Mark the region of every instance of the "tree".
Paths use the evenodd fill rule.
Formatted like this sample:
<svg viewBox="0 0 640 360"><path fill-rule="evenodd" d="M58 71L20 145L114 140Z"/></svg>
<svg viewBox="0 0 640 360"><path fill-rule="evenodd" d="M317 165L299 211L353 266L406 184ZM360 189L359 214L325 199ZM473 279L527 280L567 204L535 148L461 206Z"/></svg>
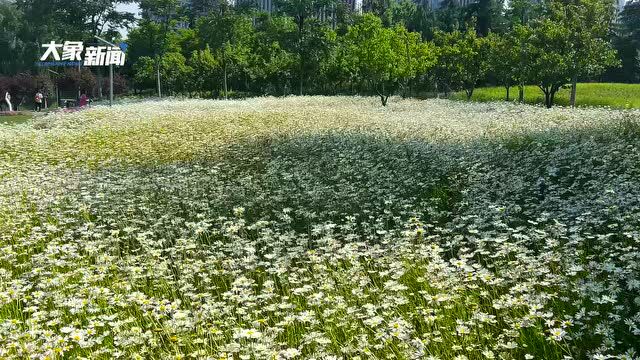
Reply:
<svg viewBox="0 0 640 360"><path fill-rule="evenodd" d="M0 0L0 74L11 74L27 67L28 60L26 45L21 37L20 31L24 21L22 12L12 3L5 0Z"/></svg>
<svg viewBox="0 0 640 360"><path fill-rule="evenodd" d="M238 75L247 67L254 37L254 30L251 18L243 15L228 12L221 15L217 14L213 14L205 18L202 18L198 26L198 30L204 41L215 52L217 59L219 59L222 70L223 88L225 100L228 96L228 79L230 74Z"/></svg>
<svg viewBox="0 0 640 360"><path fill-rule="evenodd" d="M165 54L164 54L161 60L161 74L165 82L166 91L170 94L181 93L187 90L187 85L191 76L192 68L186 64L186 59L180 52L170 52Z"/></svg>
<svg viewBox="0 0 640 360"><path fill-rule="evenodd" d="M291 17L283 16L270 16L265 14L256 19L256 35L247 70L250 77L263 93L269 93L286 94L290 88L290 81L296 65L296 58L295 53L289 50L295 42L296 26Z"/></svg>
<svg viewBox="0 0 640 360"><path fill-rule="evenodd" d="M505 15L507 23L512 30L518 25L528 25L530 21L537 19L541 15L543 2L532 0L511 0L506 3L508 3Z"/></svg>
<svg viewBox="0 0 640 360"><path fill-rule="evenodd" d="M631 0L633 1L628 1L620 14L619 18L621 26L621 31L633 41L640 46L640 0Z"/></svg>
<svg viewBox="0 0 640 360"><path fill-rule="evenodd" d="M517 43L519 54L519 65L516 77L519 93L518 98L519 103L524 103L524 97L525 85L530 81L529 76L529 57L530 55L527 50L527 42L531 32L529 26L517 24L512 31L513 38Z"/></svg>
<svg viewBox="0 0 640 360"><path fill-rule="evenodd" d="M487 42L489 46L489 55L488 60L491 71L501 85L505 87L506 93L506 101L510 101L510 88L516 83L518 83L521 63L521 47L517 37L510 34L506 34L501 36L491 33L487 38Z"/></svg>
<svg viewBox="0 0 640 360"><path fill-rule="evenodd" d="M189 91L212 91L216 88L213 75L217 72L220 66L219 61L214 56L210 50L209 46L206 46L204 50L197 50L192 53L189 63L192 69L190 87Z"/></svg>
<svg viewBox="0 0 640 360"><path fill-rule="evenodd" d="M400 0L398 1L391 1L385 10L382 17L383 23L387 26L392 26L400 23L406 27L412 26L418 14L418 7L415 2L408 0Z"/></svg>
<svg viewBox="0 0 640 360"><path fill-rule="evenodd" d="M466 32L455 31L450 33L437 32L434 40L438 50L438 61L436 67L436 78L438 82L444 86L446 94L455 89L464 89L468 99L471 99L473 92L478 81L487 74L488 66L488 46L487 41L477 36L473 28L469 28Z"/></svg>
<svg viewBox="0 0 640 360"><path fill-rule="evenodd" d="M156 62L154 58L147 56L142 56L132 65L133 77L135 83L138 88L152 88L156 80Z"/></svg>
<svg viewBox="0 0 640 360"><path fill-rule="evenodd" d="M575 106L577 78L584 76L591 77L601 74L607 67L617 65L616 53L608 39L614 16L614 11L610 4L601 0L571 0L567 3L556 1L550 2L549 8L551 15L551 19L565 26L573 46L572 58L570 62L571 80L572 85L571 90L570 105Z"/></svg>
<svg viewBox="0 0 640 360"><path fill-rule="evenodd" d="M463 9L459 6L459 2L456 0L443 0L440 5L436 12L437 21L438 21L436 28L441 31L450 32L462 29L465 22L464 21L464 16Z"/></svg>
<svg viewBox="0 0 640 360"><path fill-rule="evenodd" d="M35 62L41 53L41 44L51 41L73 40L78 41L94 41L94 36L99 35L114 38L118 33L117 28L133 26L134 14L118 10L117 5L131 1L129 0L88 0L84 1L58 0L43 1L39 0L0 0L0 72L7 73L14 73L26 70L35 70Z"/></svg>
<svg viewBox="0 0 640 360"><path fill-rule="evenodd" d="M549 108L553 106L555 95L564 84L572 82L571 104L575 106L575 92L577 80L580 76L595 76L601 73L608 67L616 63L615 51L605 37L609 30L610 24L610 16L605 4L595 0L581 0L575 3L567 4L552 0L548 5L546 15L541 19L532 22L530 35L526 41L529 62L528 67L530 79L534 81L545 95L545 105Z"/></svg>
<svg viewBox="0 0 640 360"><path fill-rule="evenodd" d="M182 54L178 52L169 52L164 54L160 60L160 76L164 79L165 91L169 94L184 92L187 88L192 75L192 68L186 64L186 60ZM141 57L134 66L134 79L139 85L148 86L153 83L156 76L156 60L149 57Z"/></svg>
<svg viewBox="0 0 640 360"><path fill-rule="evenodd" d="M154 41L153 46L153 57L155 61L156 81L158 97L162 97L161 84L161 62L165 53L173 51L169 47L173 44L168 40L172 38L170 35L175 31L179 20L183 21L187 20L180 14L181 10L178 4L178 0L140 0L140 8L146 20L150 23L156 23L150 26L152 31L150 34Z"/></svg>
<svg viewBox="0 0 640 360"><path fill-rule="evenodd" d="M617 25L614 29L615 32L613 40L613 44L621 60L621 67L617 68L609 69L609 74L613 77L615 81L628 82L633 82L640 81L640 1L636 0L634 1L628 1L619 16Z"/></svg>
<svg viewBox="0 0 640 360"><path fill-rule="evenodd" d="M97 81L95 75L88 68L84 67L79 70L70 68L66 68L62 75L56 79L56 83L59 88L63 90L69 90L78 91L78 97L81 92L93 93L94 89L96 89Z"/></svg>
<svg viewBox="0 0 640 360"><path fill-rule="evenodd" d="M572 62L574 51L568 30L561 24L548 19L540 20L530 31L526 47L529 60L527 68L528 76L538 86L545 96L545 106L550 109L553 106L555 95L560 88L571 80Z"/></svg>
<svg viewBox="0 0 640 360"><path fill-rule="evenodd" d="M317 38L318 33L317 29L318 23L318 19L313 19L314 16L328 7L333 4L331 0L276 0L275 5L278 11L293 18L297 28L297 37L296 52L298 56L299 70L299 94L303 95L303 84L306 73L307 66L306 62L309 55L308 51L314 48L312 45ZM309 35L316 38L307 42ZM313 24L312 29L308 29L310 21Z"/></svg>
<svg viewBox="0 0 640 360"><path fill-rule="evenodd" d="M467 18L473 17L475 18L476 30L480 36L486 36L491 32L503 32L506 24L503 16L504 2L501 0L479 0L468 5L467 12Z"/></svg>
<svg viewBox="0 0 640 360"><path fill-rule="evenodd" d="M380 98L382 105L386 106L389 96L395 92L402 82L426 72L435 62L435 56L433 47L422 41L419 34L408 32L403 26L398 25L391 29L383 27L380 19L372 14L365 14L359 22L349 28L345 38L353 62L352 66L356 69L358 76L368 83L373 90Z"/></svg>
<svg viewBox="0 0 640 360"><path fill-rule="evenodd" d="M197 24L197 19L212 13L216 13L220 15L224 14L228 10L229 6L229 2L222 0L191 0L190 5L187 9L187 13L191 27L195 27Z"/></svg>

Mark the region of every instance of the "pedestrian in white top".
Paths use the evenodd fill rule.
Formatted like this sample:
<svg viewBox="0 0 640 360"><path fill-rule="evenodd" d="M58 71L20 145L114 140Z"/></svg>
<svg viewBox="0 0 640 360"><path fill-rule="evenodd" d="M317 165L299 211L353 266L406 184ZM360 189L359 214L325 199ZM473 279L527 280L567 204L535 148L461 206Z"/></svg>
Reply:
<svg viewBox="0 0 640 360"><path fill-rule="evenodd" d="M11 97L8 91L7 91L5 95L5 102L7 103L9 108L9 112L11 112L13 111L11 101Z"/></svg>

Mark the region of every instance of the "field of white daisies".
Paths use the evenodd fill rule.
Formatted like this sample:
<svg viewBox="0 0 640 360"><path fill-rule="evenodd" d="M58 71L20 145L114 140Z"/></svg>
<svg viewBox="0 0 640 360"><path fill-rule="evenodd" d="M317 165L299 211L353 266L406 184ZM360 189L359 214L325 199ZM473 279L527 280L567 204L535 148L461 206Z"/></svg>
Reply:
<svg viewBox="0 0 640 360"><path fill-rule="evenodd" d="M20 125L0 125L0 358L5 359L457 359L640 359L640 110L542 108L510 104L396 99L384 109L375 98L293 97L227 101L171 100L98 107L74 113L49 115Z"/></svg>

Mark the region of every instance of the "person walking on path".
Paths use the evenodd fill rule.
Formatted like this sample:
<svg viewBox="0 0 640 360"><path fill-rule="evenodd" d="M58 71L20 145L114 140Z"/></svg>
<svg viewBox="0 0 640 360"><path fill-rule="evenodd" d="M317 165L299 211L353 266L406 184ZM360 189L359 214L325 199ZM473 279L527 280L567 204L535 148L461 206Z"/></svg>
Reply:
<svg viewBox="0 0 640 360"><path fill-rule="evenodd" d="M11 102L11 96L8 91L5 94L5 102L8 104L9 112L12 112L13 110Z"/></svg>
<svg viewBox="0 0 640 360"><path fill-rule="evenodd" d="M88 105L89 99L85 92L83 92L79 100L79 107L84 107Z"/></svg>
<svg viewBox="0 0 640 360"><path fill-rule="evenodd" d="M39 90L35 95L34 102L35 100L35 110L39 112L42 108L42 104L44 96L43 95Z"/></svg>

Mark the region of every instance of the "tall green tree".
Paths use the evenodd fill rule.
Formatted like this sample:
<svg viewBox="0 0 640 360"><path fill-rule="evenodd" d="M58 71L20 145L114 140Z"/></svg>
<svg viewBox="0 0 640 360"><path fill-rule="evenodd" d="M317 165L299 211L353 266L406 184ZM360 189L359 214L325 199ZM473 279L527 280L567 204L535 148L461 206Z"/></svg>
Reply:
<svg viewBox="0 0 640 360"><path fill-rule="evenodd" d="M437 32L434 41L438 49L438 59L435 70L437 82L443 86L446 94L453 90L464 89L468 99L470 99L479 80L485 76L489 68L488 56L489 52L489 47L486 40L477 36L474 28L470 28L464 32L456 31L449 33L441 32Z"/></svg>
<svg viewBox="0 0 640 360"><path fill-rule="evenodd" d="M319 34L323 29L319 29L322 25L317 15L327 11L333 4L334 0L276 0L274 3L279 12L293 18L297 28L297 36L295 50L298 56L298 63L299 95L304 93L303 86L305 78L308 74L307 70L309 67L307 63L309 57L313 55L308 52L315 49L313 44L323 37Z"/></svg>
<svg viewBox="0 0 640 360"><path fill-rule="evenodd" d="M539 18L542 13L544 3L536 0L511 0L507 2L505 14L505 19L508 26L512 29L519 25L527 25L533 20Z"/></svg>
<svg viewBox="0 0 640 360"><path fill-rule="evenodd" d="M421 40L420 34L413 32L408 32L403 26L398 25L393 28L383 28L381 19L371 14L365 14L361 20L354 25L350 27L345 39L352 55L350 59L354 62L353 66L357 71L358 76L368 83L373 91L379 96L383 106L387 105L388 98L407 80L427 72L430 67L434 65L436 58L434 48Z"/></svg>
<svg viewBox="0 0 640 360"><path fill-rule="evenodd" d="M607 67L617 65L618 61L616 54L609 40L609 34L611 33L614 16L614 10L609 2L601 0L553 0L549 4L550 19L564 27L568 33L570 41L573 47L572 56L570 60L571 84L570 106L575 106L577 82L580 77L593 77L602 73Z"/></svg>
<svg viewBox="0 0 640 360"><path fill-rule="evenodd" d="M291 81L296 63L296 56L292 49L296 39L296 26L292 18L286 16L261 14L256 19L254 44L252 50L247 70L258 91L269 94L287 94L291 89Z"/></svg>
<svg viewBox="0 0 640 360"><path fill-rule="evenodd" d="M191 80L189 86L189 92L198 92L202 95L203 92L211 92L216 88L215 79L215 75L218 71L220 67L219 61L215 58L208 45L202 50L194 50L187 64L191 67Z"/></svg>
<svg viewBox="0 0 640 360"><path fill-rule="evenodd" d="M489 47L488 58L489 66L491 71L498 81L506 90L506 101L510 101L510 88L515 84L519 83L519 79L521 62L521 47L517 37L511 34L499 35L494 33L490 33L486 40Z"/></svg>
<svg viewBox="0 0 640 360"><path fill-rule="evenodd" d="M574 49L568 29L561 23L555 22L549 19L545 19L536 22L535 26L529 28L529 32L526 41L526 51L528 55L527 71L529 79L537 85L543 93L545 97L545 107L550 108L553 106L556 92L565 84L571 80L574 54Z"/></svg>
<svg viewBox="0 0 640 360"><path fill-rule="evenodd" d="M449 32L464 29L465 19L464 9L459 4L458 0L443 0L436 12L437 22L437 30Z"/></svg>
<svg viewBox="0 0 640 360"><path fill-rule="evenodd" d="M156 25L158 33L155 37L158 41L154 43L153 56L155 60L157 93L160 98L162 95L161 77L162 69L162 60L165 53L172 52L171 34L176 31L178 22L185 22L186 18L180 5L178 0L140 0L139 4L145 20Z"/></svg>
<svg viewBox="0 0 640 360"><path fill-rule="evenodd" d="M506 20L504 16L504 8L505 8L503 0L479 0L470 4L466 10L467 18L471 17L475 18L476 31L481 36L486 36L491 32L496 32L501 33L505 31L506 25Z"/></svg>
<svg viewBox="0 0 640 360"><path fill-rule="evenodd" d="M621 67L609 69L609 74L615 81L626 82L640 82L640 0L628 1L623 10L619 15L617 24L614 29L615 32L613 40L613 44L617 51L621 61Z"/></svg>
<svg viewBox="0 0 640 360"><path fill-rule="evenodd" d="M29 67L28 60L32 53L25 42L20 33L24 22L23 14L14 3L4 0L0 0L0 74L12 74ZM35 53L33 57L35 60Z"/></svg>
<svg viewBox="0 0 640 360"><path fill-rule="evenodd" d="M255 37L252 19L247 16L229 11L223 14L213 14L201 19L198 26L198 30L205 44L210 46L219 61L222 70L223 90L224 97L228 98L229 80L230 75L240 76L242 72L246 70L251 54L253 42Z"/></svg>
<svg viewBox="0 0 640 360"><path fill-rule="evenodd" d="M170 95L178 93L182 93L189 90L189 82L192 78L193 69L187 65L186 60L182 54L178 52L166 52L160 60L160 76L162 77L164 85L163 90L165 93ZM134 64L134 77L137 84L148 85L152 84L156 78L156 59L152 59L151 57L143 56Z"/></svg>

